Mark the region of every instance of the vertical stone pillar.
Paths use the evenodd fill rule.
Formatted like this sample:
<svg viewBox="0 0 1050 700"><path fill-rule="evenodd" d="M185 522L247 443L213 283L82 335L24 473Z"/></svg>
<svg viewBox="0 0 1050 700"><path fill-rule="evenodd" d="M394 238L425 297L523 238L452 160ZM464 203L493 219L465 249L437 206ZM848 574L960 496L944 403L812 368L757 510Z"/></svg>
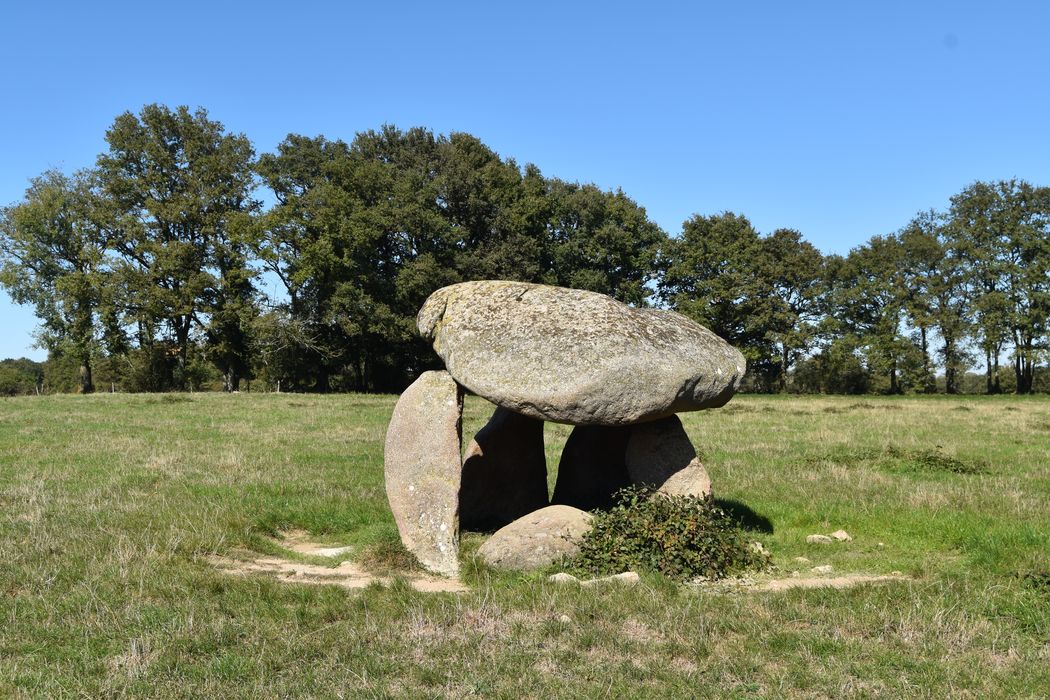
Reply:
<svg viewBox="0 0 1050 700"><path fill-rule="evenodd" d="M518 518L548 505L547 475L543 435L543 421L517 413L501 407L496 409L488 423L480 430L468 447L464 459L459 499L460 523L463 529L483 530L500 528Z"/></svg>
<svg viewBox="0 0 1050 700"><path fill-rule="evenodd" d="M458 508L461 470L461 440L462 390L447 371L430 371L422 374L400 397L395 407L386 435L384 462L385 482L388 498L402 541L428 570L453 577L458 574L459 526Z"/></svg>

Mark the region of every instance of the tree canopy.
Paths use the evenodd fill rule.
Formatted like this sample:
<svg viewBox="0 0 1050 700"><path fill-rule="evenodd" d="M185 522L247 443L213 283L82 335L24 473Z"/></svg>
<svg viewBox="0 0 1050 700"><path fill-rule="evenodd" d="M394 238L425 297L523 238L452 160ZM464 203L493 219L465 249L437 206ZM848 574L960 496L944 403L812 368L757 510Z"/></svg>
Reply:
<svg viewBox="0 0 1050 700"><path fill-rule="evenodd" d="M945 210L920 212L897 232L881 232L843 256L825 255L792 228L760 233L742 213L695 214L668 236L627 193L544 176L538 167L501 156L473 135L385 125L344 140L290 133L272 152L257 156L251 142L198 110L149 105L116 117L94 166L68 175L52 170L32 179L23 199L0 211L0 284L17 303L32 305L41 323L37 340L52 354L44 373L75 373L78 390L90 392L98 381L127 390L193 389L217 384L232 392L246 379L280 391L398 390L437 361L415 332L415 313L428 295L441 286L474 279L511 279L598 291L637 306L656 304L690 316L743 350L749 364L746 387L757 391L921 392L973 390L970 370L983 366L983 391L1029 393L1045 385L1050 326L1050 189L1020 181L974 182L952 198ZM65 387L68 380L30 381L8 368L11 387Z"/></svg>

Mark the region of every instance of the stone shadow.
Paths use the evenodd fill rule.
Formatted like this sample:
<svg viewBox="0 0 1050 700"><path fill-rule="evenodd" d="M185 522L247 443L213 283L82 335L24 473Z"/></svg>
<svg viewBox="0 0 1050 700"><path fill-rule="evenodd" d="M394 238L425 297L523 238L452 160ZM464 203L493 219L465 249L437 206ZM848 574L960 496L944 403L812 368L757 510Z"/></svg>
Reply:
<svg viewBox="0 0 1050 700"><path fill-rule="evenodd" d="M731 499L719 499L714 499L715 505L727 513L743 530L768 534L772 534L774 530L772 521L765 516L757 513L744 503Z"/></svg>

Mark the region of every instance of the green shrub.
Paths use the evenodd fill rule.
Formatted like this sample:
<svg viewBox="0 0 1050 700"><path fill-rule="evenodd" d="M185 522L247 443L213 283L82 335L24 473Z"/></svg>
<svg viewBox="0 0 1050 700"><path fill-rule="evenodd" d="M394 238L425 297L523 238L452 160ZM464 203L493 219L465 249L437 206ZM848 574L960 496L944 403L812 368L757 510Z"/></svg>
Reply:
<svg viewBox="0 0 1050 700"><path fill-rule="evenodd" d="M616 505L609 510L595 512L591 528L582 540L579 553L567 563L567 568L580 574L598 576L634 570L660 573L672 579L686 581L702 576L717 579L746 569L763 568L768 564L767 556L752 549L732 519L709 499L685 496L665 496L645 487L629 487L618 492Z"/></svg>

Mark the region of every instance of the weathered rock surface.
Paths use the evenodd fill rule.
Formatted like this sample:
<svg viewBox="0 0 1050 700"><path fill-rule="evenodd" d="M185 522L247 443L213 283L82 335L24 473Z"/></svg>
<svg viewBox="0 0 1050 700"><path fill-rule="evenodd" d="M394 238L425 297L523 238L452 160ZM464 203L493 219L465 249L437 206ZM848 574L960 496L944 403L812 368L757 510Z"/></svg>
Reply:
<svg viewBox="0 0 1050 700"><path fill-rule="evenodd" d="M628 426L576 426L570 434L563 449L553 496L552 503L566 505L583 510L609 507L614 504L613 493L631 483L625 460L626 451L632 428Z"/></svg>
<svg viewBox="0 0 1050 700"><path fill-rule="evenodd" d="M401 396L396 405L387 431L384 458L385 481L388 498L403 543L428 570L454 577L458 572L458 546L459 542L458 499L462 466L460 429L462 405L462 391L446 371L424 372Z"/></svg>
<svg viewBox="0 0 1050 700"><path fill-rule="evenodd" d="M498 530L479 548L478 555L489 565L504 569L527 570L541 568L552 564L562 557L575 555L579 550L579 540L590 527L591 514L565 505L552 505L529 514Z"/></svg>
<svg viewBox="0 0 1050 700"><path fill-rule="evenodd" d="M625 464L631 483L647 485L669 495L688 495L701 497L711 495L711 484L710 479L678 417L670 416L656 421L632 426L626 447Z"/></svg>
<svg viewBox="0 0 1050 700"><path fill-rule="evenodd" d="M477 434L467 449L464 459L459 497L460 509L461 528L483 530L501 527L524 515L549 505L542 421L497 407L490 420Z"/></svg>
<svg viewBox="0 0 1050 700"><path fill-rule="evenodd" d="M421 308L416 320L421 334L431 342L453 377L465 387L500 406L540 419L579 425L622 425L656 419L680 412L722 406L732 397L745 372L744 356L708 329L672 311L631 308L605 295L585 291L516 282L482 281L452 285L435 291Z"/></svg>

